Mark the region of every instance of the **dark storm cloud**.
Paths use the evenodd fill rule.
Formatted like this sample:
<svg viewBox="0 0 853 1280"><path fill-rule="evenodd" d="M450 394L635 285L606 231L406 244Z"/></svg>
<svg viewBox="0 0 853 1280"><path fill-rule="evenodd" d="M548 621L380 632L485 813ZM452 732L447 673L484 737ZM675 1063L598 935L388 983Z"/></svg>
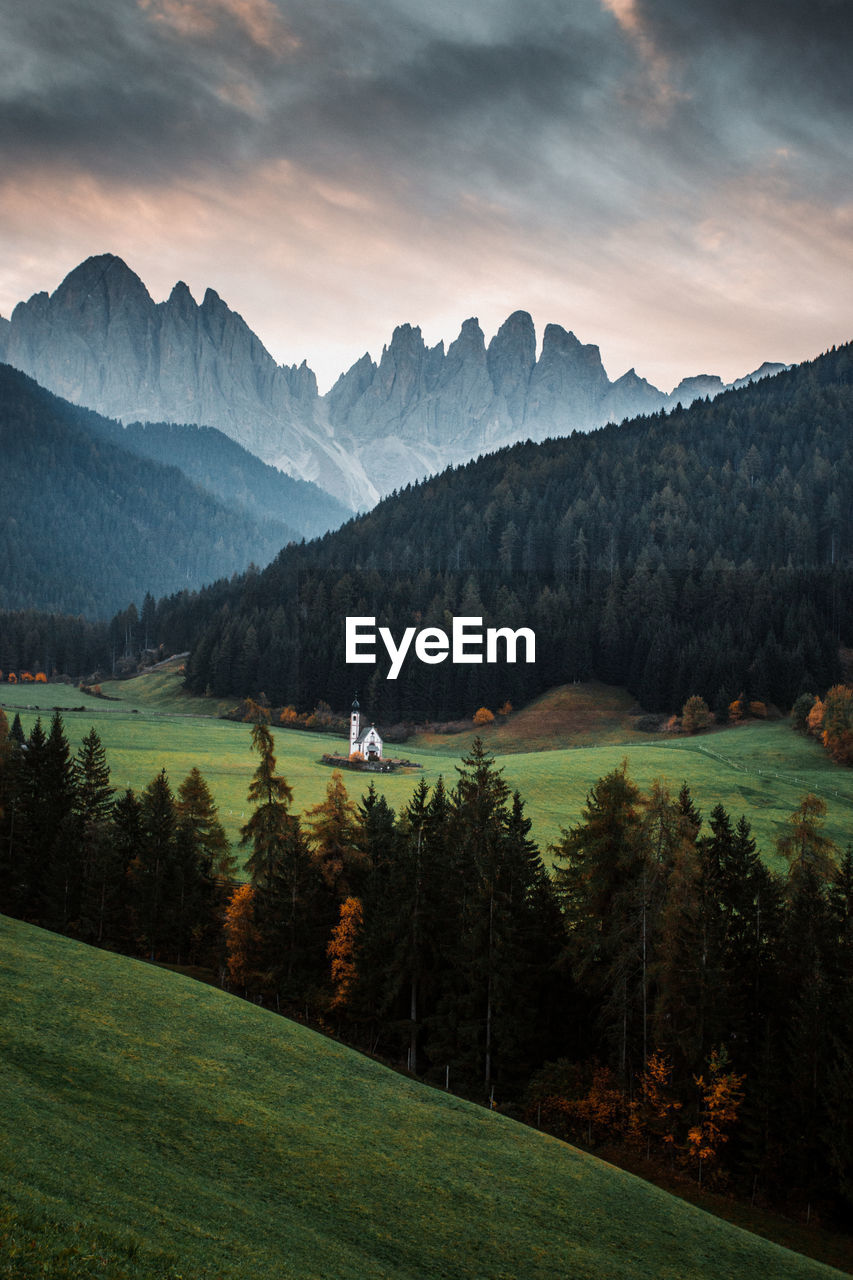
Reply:
<svg viewBox="0 0 853 1280"><path fill-rule="evenodd" d="M541 159L545 131L560 125L579 134L586 116L611 114L616 86L634 57L629 47L612 39L612 19L590 0L569 25L559 3L474 5L478 22L421 20L408 4L279 6L283 24L291 39L278 50L250 39L222 1L214 23L193 22L205 7L190 0L148 0L147 4L43 0L35 7L20 6L6 18L0 154L7 165L60 162L106 176L162 179L210 169L236 170L283 157L328 172L341 170L404 181L423 175L435 193L461 177L500 184L530 175Z"/></svg>
<svg viewBox="0 0 853 1280"><path fill-rule="evenodd" d="M703 133L709 148L730 165L752 161L762 149L793 150L788 181L811 195L839 198L849 195L849 172L853 118L853 81L849 66L853 35L853 7L845 0L819 0L807 5L797 0L690 0L637 0L636 18L652 43L671 64L686 100L677 122L684 140Z"/></svg>
<svg viewBox="0 0 853 1280"><path fill-rule="evenodd" d="M800 110L804 99L821 110L853 111L853 79L850 75L850 51L853 40L853 9L847 0L772 0L692 0L688 5L676 0L639 0L638 7L660 47L691 59L701 54L721 67L721 59L747 57L749 74L745 85Z"/></svg>
<svg viewBox="0 0 853 1280"><path fill-rule="evenodd" d="M166 25L160 25L136 3L111 3L88 0L41 0L38 5L16 7L4 19L0 108L0 153L7 165L53 163L82 168L101 176L146 178L166 175L227 156L241 140L246 116L221 94L237 55L251 65L251 52L238 45L219 49L203 38L189 44L176 38Z"/></svg>

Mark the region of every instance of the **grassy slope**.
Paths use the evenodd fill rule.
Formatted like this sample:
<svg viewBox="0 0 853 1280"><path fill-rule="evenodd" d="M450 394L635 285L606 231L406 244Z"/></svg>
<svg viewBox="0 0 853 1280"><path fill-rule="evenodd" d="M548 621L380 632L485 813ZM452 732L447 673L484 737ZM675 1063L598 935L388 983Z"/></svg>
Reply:
<svg viewBox="0 0 853 1280"><path fill-rule="evenodd" d="M180 1275L267 1278L496 1278L604 1280L719 1280L814 1280L840 1274L741 1231L621 1171L493 1113L417 1084L299 1026L197 983L0 917L0 1021L4 1042L0 1068L0 1123L12 1140L0 1144L0 1202L29 1224L45 1216L56 1224L46 1236L12 1229L13 1241L37 1240L40 1262L68 1245L90 1249L89 1274L118 1276L131 1255L133 1276L159 1275L162 1255L174 1258ZM14 1259L0 1220L0 1275L37 1274ZM38 1274L66 1274L57 1266Z"/></svg>
<svg viewBox="0 0 853 1280"><path fill-rule="evenodd" d="M735 819L745 812L760 846L772 860L773 844L805 792L814 791L828 802L827 833L843 848L853 840L853 773L833 763L816 743L792 732L789 722L757 722L692 738L646 738L632 732L628 696L600 685L555 691L502 724L486 728L483 739L499 756L507 781L521 792L534 823L534 834L543 848L580 816L590 785L627 757L630 776L644 789L661 777L676 791L685 780L706 817L721 802ZM105 743L115 786L141 788L164 766L175 788L196 763L212 787L226 829L234 842L247 815L245 795L256 761L250 753L248 727L198 713L215 711L218 705L182 694L177 675L158 673L104 689L122 696L115 702L88 698L69 686L0 687L0 703L21 708L38 703L47 718L53 705L73 707L86 703L86 711L65 714L66 728L74 750L93 722ZM341 750L340 738L277 729L278 765L293 787L295 808L300 812L322 799L330 775L318 760L323 751ZM402 749L423 764L427 780L455 780L455 766L473 738L473 733L425 738ZM395 808L406 803L412 792L417 772L374 778ZM356 800L368 786L364 775L348 774L345 783ZM27 732L37 713L22 710L22 721Z"/></svg>

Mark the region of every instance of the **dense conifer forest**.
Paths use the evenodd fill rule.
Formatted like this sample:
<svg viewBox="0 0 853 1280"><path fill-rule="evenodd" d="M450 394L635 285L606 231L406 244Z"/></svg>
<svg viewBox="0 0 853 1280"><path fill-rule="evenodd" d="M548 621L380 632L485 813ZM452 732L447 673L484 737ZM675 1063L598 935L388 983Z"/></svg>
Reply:
<svg viewBox="0 0 853 1280"><path fill-rule="evenodd" d="M0 557L3 569L0 585L0 610L36 609L103 620L135 600L139 605L149 588L158 594L202 584L224 573L243 571L251 560L266 563L293 533L283 522L259 519L231 508L190 481L178 468L142 458L122 447L122 427L50 394L26 376L8 366L0 365L0 445L4 462L0 472ZM31 653L20 661L32 664L39 655Z"/></svg>
<svg viewBox="0 0 853 1280"><path fill-rule="evenodd" d="M309 711L321 701L345 711L356 684L378 720L387 724L468 716L479 706L520 705L552 686L593 677L627 687L647 710L676 712L695 693L721 714L739 696L789 709L801 692L821 692L840 680L839 648L853 637L853 456L849 428L853 406L851 349L846 346L778 376L691 406L564 439L515 445L390 496L369 513L310 544L286 546L268 568L162 598L141 626L136 606L114 618L97 664L109 671L117 659L159 644L172 653L192 650L186 681L192 692L236 697L264 693L272 703ZM452 615L482 617L484 626L533 628L537 637L537 663L426 666L411 656L396 681L386 680L388 662L380 645L376 667L345 664L344 618L373 615L398 638L406 627L447 626ZM8 669L38 662L51 644L51 622L4 616L0 636Z"/></svg>
<svg viewBox="0 0 853 1280"><path fill-rule="evenodd" d="M193 648L186 681L192 690L222 695L264 691L272 701L309 709L321 699L346 708L356 677L376 717L383 721L443 719L509 700L518 705L553 685L595 677L628 687L647 709L676 711L696 692L717 710L741 694L788 709L801 691L826 688L839 678L838 647L853 635L853 445L853 359L847 346L781 375L691 406L564 439L511 447L391 496L373 511L308 546L286 548L265 571L158 604L157 636L173 649ZM398 636L406 626L446 625L453 615L482 616L486 626L532 627L538 636L536 665L429 666L411 659L396 682L385 679L388 662L355 669L344 664L344 617L374 616Z"/></svg>
<svg viewBox="0 0 853 1280"><path fill-rule="evenodd" d="M190 479L231 506L248 512L260 521L274 519L296 531L290 536L311 538L338 527L351 517L352 511L316 485L293 477L265 463L222 432L213 427L168 423L136 423L117 429L114 442L133 452L170 466L176 466Z"/></svg>
<svg viewBox="0 0 853 1280"><path fill-rule="evenodd" d="M676 796L657 783L643 795L622 766L591 785L582 819L562 835L550 875L533 840L523 797L510 789L479 739L445 781L417 783L398 813L372 788L350 797L340 772L330 775L325 799L302 816L291 811L292 790L277 768L274 738L261 714L245 729L257 759L242 832L248 880L238 877L209 786L196 768L177 784L161 770L140 793L112 788L108 760L94 728L72 758L60 715L24 734L0 712L0 910L87 942L170 964L201 966L228 988L315 1024L419 1076L588 1146L616 1145L709 1185L827 1221L850 1211L853 1152L853 855L833 848L822 833L823 802L804 796L777 848L789 868L781 877L762 864L747 822L718 808L700 815L686 787Z"/></svg>

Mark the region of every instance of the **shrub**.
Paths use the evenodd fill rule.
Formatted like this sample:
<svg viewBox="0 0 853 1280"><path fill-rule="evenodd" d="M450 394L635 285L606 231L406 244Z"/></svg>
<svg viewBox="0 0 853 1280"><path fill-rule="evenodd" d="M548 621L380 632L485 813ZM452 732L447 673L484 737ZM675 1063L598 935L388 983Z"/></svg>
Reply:
<svg viewBox="0 0 853 1280"><path fill-rule="evenodd" d="M796 699L791 712L793 723L793 728L798 731L804 733L808 732L808 716L815 702L815 695L808 693L802 693Z"/></svg>
<svg viewBox="0 0 853 1280"><path fill-rule="evenodd" d="M482 725L494 722L494 713L486 707L481 707L474 713L473 720L474 725Z"/></svg>
<svg viewBox="0 0 853 1280"><path fill-rule="evenodd" d="M682 712L682 727L687 734L694 734L709 728L713 722L713 716L705 700L700 695L692 695L685 703Z"/></svg>

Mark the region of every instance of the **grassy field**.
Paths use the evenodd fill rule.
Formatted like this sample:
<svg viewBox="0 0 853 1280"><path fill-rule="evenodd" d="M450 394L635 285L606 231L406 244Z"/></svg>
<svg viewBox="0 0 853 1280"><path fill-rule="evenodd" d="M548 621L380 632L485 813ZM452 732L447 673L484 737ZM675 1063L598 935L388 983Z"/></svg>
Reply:
<svg viewBox="0 0 853 1280"><path fill-rule="evenodd" d="M720 1280L812 1280L842 1274L740 1230L622 1171L500 1116L397 1075L371 1060L273 1014L182 977L0 917L0 1024L3 1041L0 1082L0 1276L158 1277L370 1280L500 1280Z"/></svg>
<svg viewBox="0 0 853 1280"><path fill-rule="evenodd" d="M602 686L581 686L557 690L500 724L487 727L482 737L498 757L508 783L523 794L541 848L558 839L560 828L578 821L591 784L626 758L630 774L643 790L659 777L676 790L686 781L706 818L715 804L722 803L735 819L746 813L759 845L772 864L775 841L805 792L817 792L828 804L827 832L841 848L853 841L853 772L834 764L817 743L793 732L788 721L748 723L695 737L643 737L632 730L628 695ZM67 733L74 749L93 723L103 739L116 787L143 787L164 766L174 788L196 764L212 786L228 836L236 843L240 825L247 820L246 791L256 762L249 748L249 726L214 718L219 705L182 694L176 674L165 672L104 688L121 699L116 701L89 698L69 686L0 686L0 705L19 709L27 732L39 713L49 719L53 705L86 710L64 712ZM300 812L322 800L330 774L319 757L345 745L340 738L279 729L275 731L279 768L294 789L294 808ZM456 779L455 767L473 739L474 731L443 737L425 735L401 749L422 764L425 778L433 784L441 773L451 784ZM376 784L396 809L408 802L419 771L406 770L392 776L375 775ZM367 787L367 777L353 773L344 778L351 796L357 800Z"/></svg>

